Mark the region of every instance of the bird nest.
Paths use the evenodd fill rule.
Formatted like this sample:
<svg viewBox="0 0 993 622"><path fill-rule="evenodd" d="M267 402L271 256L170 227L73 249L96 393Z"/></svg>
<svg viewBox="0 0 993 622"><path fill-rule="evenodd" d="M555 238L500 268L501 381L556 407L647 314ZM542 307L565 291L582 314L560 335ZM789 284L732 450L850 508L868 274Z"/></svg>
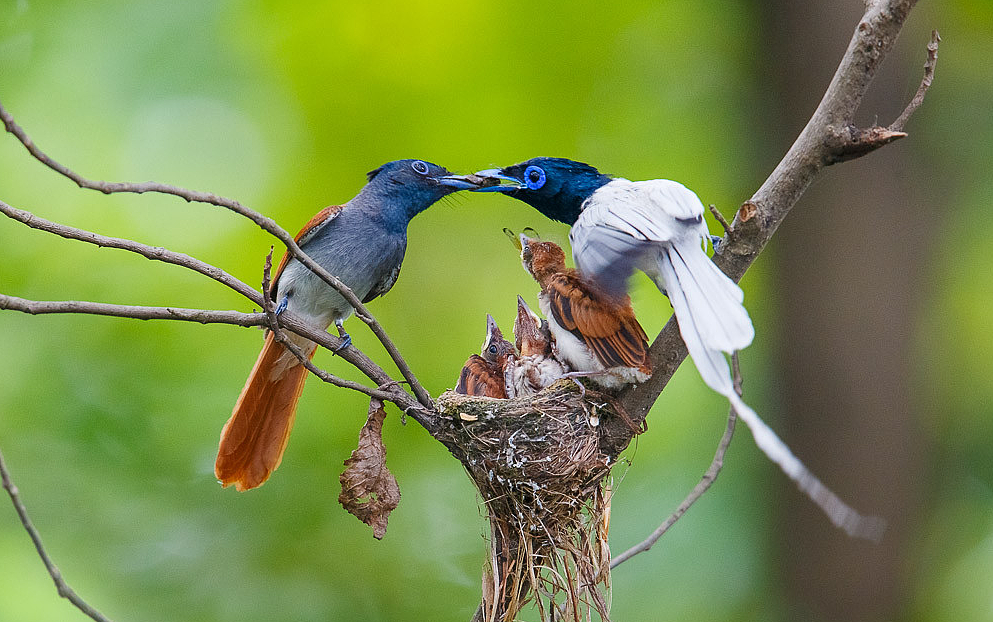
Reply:
<svg viewBox="0 0 993 622"><path fill-rule="evenodd" d="M607 542L610 497L607 479L615 457L601 452L599 421L606 417L623 416L612 397L589 389L581 391L576 383L562 380L536 395L508 400L474 397L448 392L439 397L436 408L450 419L452 425L438 437L463 464L483 498L491 528L491 557L483 579L482 621L510 621L531 599L535 601L542 619L571 620L608 619L609 553Z"/></svg>

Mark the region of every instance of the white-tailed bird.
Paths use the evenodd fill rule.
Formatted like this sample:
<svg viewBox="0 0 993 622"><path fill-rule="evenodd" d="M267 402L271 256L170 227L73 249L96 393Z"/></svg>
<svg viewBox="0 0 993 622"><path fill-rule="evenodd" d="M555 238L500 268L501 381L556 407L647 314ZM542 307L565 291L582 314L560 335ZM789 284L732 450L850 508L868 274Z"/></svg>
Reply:
<svg viewBox="0 0 993 622"><path fill-rule="evenodd" d="M476 175L508 183L476 189L480 192L498 191L525 202L549 218L569 224L573 258L582 276L595 282L604 291L617 298L626 297L628 278L636 267L646 273L669 298L688 352L706 384L726 397L752 431L758 446L824 510L832 521L852 535L875 538L881 534L879 522L863 518L824 486L736 393L726 355L745 347L753 341L754 329L743 303L743 291L712 262L706 251L710 238L704 219L704 206L695 193L676 181L664 180L632 181L603 174L588 164L561 158L538 157L500 169L479 170Z"/></svg>

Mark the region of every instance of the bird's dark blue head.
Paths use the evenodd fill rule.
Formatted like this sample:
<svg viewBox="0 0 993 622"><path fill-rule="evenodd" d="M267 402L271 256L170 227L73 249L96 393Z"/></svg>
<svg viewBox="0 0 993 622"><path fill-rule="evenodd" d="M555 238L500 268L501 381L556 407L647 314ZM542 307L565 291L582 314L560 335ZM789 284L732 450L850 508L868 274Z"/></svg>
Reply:
<svg viewBox="0 0 993 622"><path fill-rule="evenodd" d="M368 182L357 198L374 199L381 209L407 221L443 197L459 190L474 189L478 188L484 183L493 182L470 176L454 175L443 167L423 160L406 159L389 162L368 173Z"/></svg>
<svg viewBox="0 0 993 622"><path fill-rule="evenodd" d="M510 182L505 184L480 187L476 191L499 191L529 204L549 218L571 225L575 223L582 209L583 203L598 189L611 181L611 177L584 163L562 158L538 157L505 168L480 171L474 174L477 178Z"/></svg>

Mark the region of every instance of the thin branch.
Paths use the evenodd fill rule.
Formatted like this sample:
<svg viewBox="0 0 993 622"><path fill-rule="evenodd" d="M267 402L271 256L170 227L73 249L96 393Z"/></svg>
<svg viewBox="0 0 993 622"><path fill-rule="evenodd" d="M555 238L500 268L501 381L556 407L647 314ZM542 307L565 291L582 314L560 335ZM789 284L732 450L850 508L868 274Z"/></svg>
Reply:
<svg viewBox="0 0 993 622"><path fill-rule="evenodd" d="M927 59L924 66L924 75L916 93L912 100L901 114L888 128L893 131L902 131L910 117L923 102L925 96L932 83L936 66L937 58L938 46L941 39L937 30L932 30L931 40L927 46Z"/></svg>
<svg viewBox="0 0 993 622"><path fill-rule="evenodd" d="M711 213L723 228L725 235L730 236L733 232L731 226L722 213L718 210L714 204L709 204L708 208Z"/></svg>
<svg viewBox="0 0 993 622"><path fill-rule="evenodd" d="M126 250L156 261L160 261L183 267L204 275L228 287L247 298L257 305L261 305L261 298L259 293L248 285L222 270L186 254L171 251L162 247L154 247L127 239L105 236L81 229L46 220L27 211L17 209L0 200L0 212L11 218L32 228L40 230L65 238L93 244L97 246Z"/></svg>
<svg viewBox="0 0 993 622"><path fill-rule="evenodd" d="M39 533L34 526L20 497L18 487L12 482L1 451L0 453L0 476L3 486L11 500L22 525L32 541L57 589L59 596L67 599L78 609L86 615L97 622L111 622L108 618L85 602L65 581L60 571L46 552Z"/></svg>
<svg viewBox="0 0 993 622"><path fill-rule="evenodd" d="M98 315L143 320L175 320L193 322L204 324L223 323L245 327L266 325L265 314L230 311L125 305L79 301L38 301L0 294L0 310L15 310L33 315L70 313Z"/></svg>
<svg viewBox="0 0 993 622"><path fill-rule="evenodd" d="M711 464L699 482L670 516L642 542L628 549L611 560L610 568L612 569L638 554L649 550L685 513L713 484L723 467L724 457L734 434L737 417L736 410L732 407L729 411L726 429L720 441ZM735 391L742 396L740 369L737 352L732 357L733 376Z"/></svg>
<svg viewBox="0 0 993 622"><path fill-rule="evenodd" d="M265 313L245 313L234 311L124 305L78 301L36 301L0 293L0 310L13 310L33 315L52 314L85 314L144 320L174 320L210 324L227 324L245 327L270 326ZM307 359L305 364L307 369L326 382L342 388L349 389L392 403L410 415L429 431L437 429L438 421L436 413L425 409L380 367L356 348L350 348L342 356L379 386L375 388L335 376L315 366ZM340 338L318 330L289 315L285 315L281 319L286 328L309 339L330 350L340 346Z"/></svg>
<svg viewBox="0 0 993 622"><path fill-rule="evenodd" d="M188 201L202 202L226 208L249 219L285 244L288 250L294 257L342 295L354 309L357 317L366 323L382 344L398 369L407 381L421 404L427 408L434 407L430 395L419 382L393 342L379 323L350 288L304 253L291 235L273 220L233 200L211 193L199 192L171 185L154 182L111 182L91 180L80 175L69 168L57 162L42 151L16 122L11 114L0 103L0 116L7 131L15 136L27 149L32 156L53 170L70 179L82 188L97 190L106 194L123 192L136 193L154 192L177 196Z"/></svg>

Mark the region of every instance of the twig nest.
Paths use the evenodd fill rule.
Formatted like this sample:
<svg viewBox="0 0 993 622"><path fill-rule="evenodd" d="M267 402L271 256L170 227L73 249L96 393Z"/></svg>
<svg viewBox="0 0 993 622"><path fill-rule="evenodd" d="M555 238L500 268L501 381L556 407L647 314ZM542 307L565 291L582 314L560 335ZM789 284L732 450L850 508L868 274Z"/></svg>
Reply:
<svg viewBox="0 0 993 622"><path fill-rule="evenodd" d="M496 609L496 619L510 619L537 592L556 604L556 619L581 619L580 612L594 609L606 620L607 608L603 591L609 584L609 551L606 540L609 495L605 493L606 480L615 457L601 452L601 419L620 416L611 397L590 389L582 393L574 381L559 381L536 395L508 400L474 397L448 392L438 398L436 408L451 424L436 437L462 462L483 497L492 529L491 579L484 579L484 606ZM549 606L537 598L538 608Z"/></svg>
<svg viewBox="0 0 993 622"><path fill-rule="evenodd" d="M542 502L543 490L556 497L549 502L561 503L560 495L567 494L582 499L588 495L591 485L607 474L614 458L600 453L599 420L618 415L610 397L591 390L581 393L573 381L560 381L536 395L508 400L474 397L448 392L438 398L436 405L439 412L450 419L451 427L439 438L465 466L482 492L504 486L529 488L536 495L535 502Z"/></svg>

